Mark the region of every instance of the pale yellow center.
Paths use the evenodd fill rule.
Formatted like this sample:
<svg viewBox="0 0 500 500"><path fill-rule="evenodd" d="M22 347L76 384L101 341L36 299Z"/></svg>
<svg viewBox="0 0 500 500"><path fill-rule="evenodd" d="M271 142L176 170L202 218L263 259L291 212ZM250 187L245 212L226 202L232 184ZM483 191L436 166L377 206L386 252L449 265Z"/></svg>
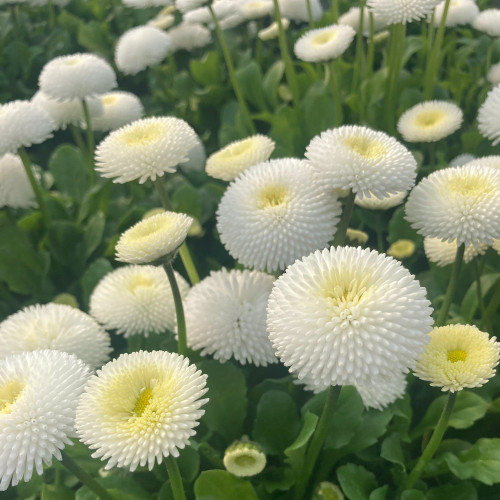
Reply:
<svg viewBox="0 0 500 500"><path fill-rule="evenodd" d="M221 158L226 159L235 157L243 155L247 153L251 149L252 145L252 141L246 140L247 141L242 141L229 147L226 149L222 150L219 154Z"/></svg>
<svg viewBox="0 0 500 500"><path fill-rule="evenodd" d="M452 350L448 352L448 361L454 363L458 361L465 361L467 357L467 353L465 351L457 349L458 350Z"/></svg>
<svg viewBox="0 0 500 500"><path fill-rule="evenodd" d="M7 383L0 387L0 414L10 414L17 399L25 386L18 381L14 380Z"/></svg>
<svg viewBox="0 0 500 500"><path fill-rule="evenodd" d="M148 406L152 398L152 390L149 388L145 388L141 393L137 401L133 410L133 413L140 417L144 412Z"/></svg>
<svg viewBox="0 0 500 500"><path fill-rule="evenodd" d="M325 293L326 297L331 300L332 304L336 307L348 306L348 304L358 304L368 288L362 283L355 279L355 280L336 285Z"/></svg>
<svg viewBox="0 0 500 500"><path fill-rule="evenodd" d="M420 127L425 128L433 127L440 123L445 117L445 113L441 110L427 110L429 111L424 111L418 114L415 120L415 124Z"/></svg>
<svg viewBox="0 0 500 500"><path fill-rule="evenodd" d="M161 218L154 218L147 219L135 227L130 231L129 236L130 240L140 240L148 237L158 232L168 231L173 225L171 219Z"/></svg>
<svg viewBox="0 0 500 500"><path fill-rule="evenodd" d="M311 43L317 45L322 45L326 44L330 42L337 37L337 32L335 31L328 31L320 33L319 33L312 37L311 39Z"/></svg>
<svg viewBox="0 0 500 500"><path fill-rule="evenodd" d="M154 281L150 278L142 275L136 275L138 276L133 276L131 280L129 282L127 287L130 292L135 293L138 288L148 288L152 287Z"/></svg>
<svg viewBox="0 0 500 500"><path fill-rule="evenodd" d="M278 186L269 186L260 192L258 197L259 203L260 208L264 209L277 207L286 203L288 199L288 191L284 187Z"/></svg>
<svg viewBox="0 0 500 500"><path fill-rule="evenodd" d="M489 194L493 189L490 183L481 176L458 177L458 176L449 180L448 188L451 192L470 198Z"/></svg>
<svg viewBox="0 0 500 500"><path fill-rule="evenodd" d="M72 58L64 61L64 64L68 66L74 66L79 64L80 63L80 59L76 58Z"/></svg>
<svg viewBox="0 0 500 500"><path fill-rule="evenodd" d="M150 144L156 141L161 137L163 130L159 124L155 123L150 123L133 126L121 134L121 140L130 146L142 146Z"/></svg>
<svg viewBox="0 0 500 500"><path fill-rule="evenodd" d="M101 98L101 101L103 105L111 105L115 103L118 99L118 97L113 95L109 95Z"/></svg>
<svg viewBox="0 0 500 500"><path fill-rule="evenodd" d="M247 455L239 455L241 456L237 456L234 460L235 464L239 466L240 467L244 468L253 466L255 463L255 458L251 456Z"/></svg>
<svg viewBox="0 0 500 500"><path fill-rule="evenodd" d="M368 159L371 159L383 156L386 152L386 148L383 144L376 140L361 136L353 136L345 139L344 144L353 151L362 156Z"/></svg>

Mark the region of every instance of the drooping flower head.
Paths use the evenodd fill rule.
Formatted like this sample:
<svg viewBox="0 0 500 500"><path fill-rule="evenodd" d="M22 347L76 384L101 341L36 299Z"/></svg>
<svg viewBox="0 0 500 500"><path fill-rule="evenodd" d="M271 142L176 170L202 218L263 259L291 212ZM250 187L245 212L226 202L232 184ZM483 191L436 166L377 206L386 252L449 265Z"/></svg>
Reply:
<svg viewBox="0 0 500 500"><path fill-rule="evenodd" d="M29 481L34 471L40 476L43 472L43 464L50 465L53 457L61 461L61 450L67 445L72 445L70 438L74 436L74 422L77 403L90 373L88 367L73 355L53 350L40 350L11 355L0 361L0 440L2 444L0 451L0 491L6 490L9 485L16 486L21 480Z"/></svg>
<svg viewBox="0 0 500 500"><path fill-rule="evenodd" d="M417 164L411 153L400 143L395 139L384 133L361 126L343 126L328 130L313 138L307 148L305 155L326 186L331 189L351 189L360 198L373 196L377 198L387 198L389 195L407 191L413 186L416 175Z"/></svg>
<svg viewBox="0 0 500 500"><path fill-rule="evenodd" d="M427 101L418 104L407 110L400 118L397 125L398 130L406 141L413 142L433 142L438 141L450 135L461 127L463 118L463 114L460 108L452 103L441 101Z"/></svg>
<svg viewBox="0 0 500 500"><path fill-rule="evenodd" d="M117 91L113 92L109 92L99 96L99 101L102 108L102 114L93 116L91 113L92 129L100 131L105 131L114 130L140 119L143 114L143 107L141 102L137 96L129 92Z"/></svg>
<svg viewBox="0 0 500 500"><path fill-rule="evenodd" d="M15 208L29 208L37 205L35 199L35 195L32 188L19 156L8 153L0 158L0 208L5 206Z"/></svg>
<svg viewBox="0 0 500 500"><path fill-rule="evenodd" d="M324 248L333 237L340 213L340 205L334 196L326 194L315 181L314 170L304 161L296 159L278 159L255 165L244 172L228 187L220 203L217 213L217 226L222 242L231 255L246 266L270 272L284 268L299 258L318 248Z"/></svg>
<svg viewBox="0 0 500 500"><path fill-rule="evenodd" d="M374 14L385 20L387 24L403 23L404 24L421 19L432 13L433 9L439 4L440 0L368 0L367 5Z"/></svg>
<svg viewBox="0 0 500 500"><path fill-rule="evenodd" d="M195 433L194 429L204 412L201 408L208 400L201 397L207 392L206 377L186 357L164 351L141 351L123 355L104 366L88 383L78 405L75 424L78 436L91 449L96 451L91 455L95 458L109 459L104 469L119 466L133 471L139 466L147 466L151 470L156 463L161 463L164 457L171 456L177 457Z"/></svg>
<svg viewBox="0 0 500 500"><path fill-rule="evenodd" d="M449 241L457 240L457 244L474 245L491 244L492 240L500 237L500 171L489 167L482 167L472 162L462 167L456 167L446 168L435 172L422 180L411 192L406 205L406 218L420 234Z"/></svg>
<svg viewBox="0 0 500 500"><path fill-rule="evenodd" d="M238 477L251 477L262 472L266 465L266 455L258 444L247 440L242 440L234 443L225 450L223 461L224 465L227 471Z"/></svg>
<svg viewBox="0 0 500 500"><path fill-rule="evenodd" d="M258 366L277 362L266 329L266 310L267 302L275 278L259 271L237 270L228 271L224 269L210 275L192 288L184 302L188 346L195 350L202 349L201 355L213 355L215 359L223 362L233 358L242 364L249 362Z"/></svg>
<svg viewBox="0 0 500 500"><path fill-rule="evenodd" d="M163 269L159 267L144 265L130 265L115 270L105 276L97 285L90 298L90 314L100 322L107 329L113 329L127 337L137 334L148 336L149 332L161 333L167 330L174 330L175 324L175 305L168 279ZM179 274L175 273L182 299L186 296L190 286Z"/></svg>
<svg viewBox="0 0 500 500"><path fill-rule="evenodd" d="M117 260L133 264L144 264L151 263L163 257L167 258L176 252L183 242L194 219L184 214L172 212L165 212L147 218L137 223L122 234L115 247Z"/></svg>
<svg viewBox="0 0 500 500"><path fill-rule="evenodd" d="M425 237L423 242L425 254L429 260L441 267L452 264L455 260L458 247L456 240L450 241L443 241L439 238ZM484 254L489 246L485 245L485 244L477 246L471 244L465 247L464 257L463 258L465 263L469 262L478 255Z"/></svg>
<svg viewBox="0 0 500 500"><path fill-rule="evenodd" d="M498 85L489 92L485 101L481 106L478 113L478 127L481 134L485 137L491 140L494 146L500 143L500 85Z"/></svg>
<svg viewBox="0 0 500 500"><path fill-rule="evenodd" d="M417 363L415 370L415 375L422 380L429 381L432 386L441 387L442 391L456 392L466 388L481 387L495 374L495 367L499 364L500 352L500 343L496 342L496 337L489 337L488 333L480 331L476 326L455 324L436 328L429 333L430 341L425 351Z"/></svg>
<svg viewBox="0 0 500 500"><path fill-rule="evenodd" d="M80 99L109 91L116 86L116 76L111 66L102 58L90 53L77 53L69 55L57 57L48 62L41 71L39 78L39 87L45 94L54 99L62 100L75 98Z"/></svg>
<svg viewBox="0 0 500 500"><path fill-rule="evenodd" d="M267 137L259 134L237 141L231 143L214 153L207 159L206 168L207 174L215 178L227 181L232 181L241 173L249 167L268 160L275 147L275 142Z"/></svg>
<svg viewBox="0 0 500 500"><path fill-rule="evenodd" d="M301 60L310 62L329 61L338 57L348 48L355 36L356 32L352 27L342 24L337 25L333 25L308 31L301 36L295 44L294 49L295 55Z"/></svg>
<svg viewBox="0 0 500 500"><path fill-rule="evenodd" d="M154 180L166 173L171 173L175 172L179 164L188 160L190 150L197 145L197 137L195 132L184 120L173 117L153 117L138 120L110 133L99 145L96 150L96 170L104 177L113 178L115 183L123 183L138 179L139 183L143 183L148 179Z"/></svg>
<svg viewBox="0 0 500 500"><path fill-rule="evenodd" d="M408 372L423 351L432 325L430 302L425 297L426 292L414 277L396 260L368 249L345 247L332 247L312 254L291 265L275 283L268 304L267 325L271 341L279 358L291 372L317 386L352 384L366 384L376 379L388 378Z"/></svg>
<svg viewBox="0 0 500 500"><path fill-rule="evenodd" d="M68 305L50 303L44 305L40 304L29 306L13 314L0 323L0 359L12 354L43 349L52 349L76 355L92 369L99 367L108 360L111 349L109 336L95 320L83 312Z"/></svg>

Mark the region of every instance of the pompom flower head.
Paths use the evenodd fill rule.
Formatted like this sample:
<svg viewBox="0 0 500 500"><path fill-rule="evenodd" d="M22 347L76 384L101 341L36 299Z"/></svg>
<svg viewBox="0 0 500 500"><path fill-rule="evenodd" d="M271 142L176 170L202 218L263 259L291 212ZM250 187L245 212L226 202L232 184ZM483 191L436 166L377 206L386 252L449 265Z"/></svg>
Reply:
<svg viewBox="0 0 500 500"><path fill-rule="evenodd" d="M485 9L478 14L474 21L473 26L474 28L487 34L493 37L500 37L500 9Z"/></svg>
<svg viewBox="0 0 500 500"><path fill-rule="evenodd" d="M95 320L83 312L68 305L49 303L50 304L29 306L13 314L0 323L0 359L11 354L42 349L52 349L69 353L75 355L87 364L90 368L95 369L108 360L111 349L109 336Z"/></svg>
<svg viewBox="0 0 500 500"><path fill-rule="evenodd" d="M348 48L355 36L356 32L351 26L341 24L339 25L334 25L308 31L297 40L294 47L295 55L301 60L310 62L329 61L338 57Z"/></svg>
<svg viewBox="0 0 500 500"><path fill-rule="evenodd" d="M284 268L299 258L319 248L324 248L333 237L340 212L340 205L334 196L325 194L316 182L313 169L304 161L296 159L279 159L255 165L244 172L228 187L220 203L217 213L217 226L222 242L231 255L246 266L270 272Z"/></svg>
<svg viewBox="0 0 500 500"><path fill-rule="evenodd" d="M479 166L472 162L462 167L450 167L435 172L425 178L412 190L406 205L406 218L417 231L424 236L429 236L449 241L457 240L458 245L462 244L479 246L484 243L491 244L492 240L500 237L500 171L492 168Z"/></svg>
<svg viewBox="0 0 500 500"><path fill-rule="evenodd" d="M207 174L215 178L227 181L232 181L241 173L249 167L268 160L275 147L275 142L263 135L255 135L244 139L233 142L213 154L207 159L206 168Z"/></svg>
<svg viewBox="0 0 500 500"><path fill-rule="evenodd" d="M425 291L414 277L396 260L368 249L345 247L332 247L312 254L291 265L275 283L269 299L267 323L270 338L277 355L288 369L315 386L367 384L371 381L391 378L407 372L414 364L424 349L432 323L430 303L425 297Z"/></svg>
<svg viewBox="0 0 500 500"><path fill-rule="evenodd" d="M449 27L466 24L472 24L479 13L479 9L474 0L454 0L449 3L449 7L445 23L445 25ZM434 25L439 27L444 13L445 1L441 1L436 7L434 13Z"/></svg>
<svg viewBox="0 0 500 500"><path fill-rule="evenodd" d="M83 53L77 53L75 54L57 57L48 62L41 71L39 78L39 87L45 94L53 98L62 100L76 98L80 99L102 93L107 92L116 86L116 79L115 74L111 66L103 59L93 54Z"/></svg>
<svg viewBox="0 0 500 500"><path fill-rule="evenodd" d="M201 24L197 23L182 23L168 30L168 36L170 37L172 53L178 50L183 50L192 51L197 48L203 47L211 42L211 34L210 30Z"/></svg>
<svg viewBox="0 0 500 500"><path fill-rule="evenodd" d="M278 0L280 11L283 17L297 21L309 21L307 6L306 2L303 0ZM312 17L314 21L318 21L321 18L323 11L319 0L311 0L310 5Z"/></svg>
<svg viewBox="0 0 500 500"><path fill-rule="evenodd" d="M48 113L43 109L28 101L16 100L0 106L0 158L8 153L14 154L22 147L28 147L34 144L39 144L51 137L56 126Z"/></svg>
<svg viewBox="0 0 500 500"><path fill-rule="evenodd" d="M75 424L80 439L94 451L93 458L109 459L104 469L109 469L115 466L126 468L133 471L140 465L152 469L156 462L161 463L164 457L171 456L177 457L195 433L194 429L204 412L201 408L209 399L200 399L207 392L206 377L186 357L164 351L145 352L140 351L130 354L124 354L104 366L88 383L78 405Z"/></svg>
<svg viewBox="0 0 500 500"><path fill-rule="evenodd" d="M74 436L74 422L77 403L90 373L87 366L74 356L63 352L50 350L41 350L12 355L0 361L0 440L2 444L0 451L0 491L6 490L9 485L16 486L21 480L29 481L35 469L39 476L43 471L43 464L50 465L54 456L58 461L62 459L60 451L67 445L72 445L70 438Z"/></svg>
<svg viewBox="0 0 500 500"><path fill-rule="evenodd" d="M154 117L136 121L110 133L98 146L96 152L96 170L104 177L113 178L115 183L123 183L138 179L139 183L143 183L148 179L154 180L166 173L172 173L176 171L178 165L188 160L189 156L189 151L197 145L197 137L195 132L184 120L172 117Z"/></svg>
<svg viewBox="0 0 500 500"><path fill-rule="evenodd" d="M117 43L115 51L115 60L117 68L123 73L133 75L151 66L158 64L165 58L169 51L171 46L171 42L169 36L160 29L152 26L138 26L127 31L120 37Z"/></svg>
<svg viewBox="0 0 500 500"><path fill-rule="evenodd" d="M175 324L175 306L170 286L164 270L160 267L144 265L130 265L115 270L105 276L97 285L90 298L90 314L98 320L107 329L113 329L127 337L137 334L148 336L149 332L162 333L167 329L174 330ZM185 297L189 289L189 285L179 274L175 273L181 296Z"/></svg>
<svg viewBox="0 0 500 500"><path fill-rule="evenodd" d="M133 264L140 264L151 263L161 258L168 258L174 254L184 241L193 221L192 218L184 214L172 212L165 212L147 218L139 222L123 233L116 245L116 260Z"/></svg>
<svg viewBox="0 0 500 500"><path fill-rule="evenodd" d="M422 380L429 381L432 386L441 387L442 391L456 392L466 388L481 387L495 374L495 367L499 364L500 350L500 343L496 342L496 337L491 337L474 326L455 324L436 328L430 332L430 341L424 353L418 361L415 370L415 375Z"/></svg>
<svg viewBox="0 0 500 500"><path fill-rule="evenodd" d="M273 0L245 0L239 8L242 15L247 19L256 19L260 18L265 17L272 14L274 10Z"/></svg>
<svg viewBox="0 0 500 500"><path fill-rule="evenodd" d="M455 260L458 247L456 240L450 241L443 241L439 238L425 237L423 242L425 254L429 260L441 267L452 264ZM465 263L470 262L473 258L486 252L488 247L486 244L475 246L471 244L466 246L463 259Z"/></svg>
<svg viewBox="0 0 500 500"><path fill-rule="evenodd" d="M14 208L28 208L36 206L35 195L32 188L19 156L8 153L0 158L0 208L6 206Z"/></svg>
<svg viewBox="0 0 500 500"><path fill-rule="evenodd" d="M403 396L407 386L405 374L400 374L383 380L373 380L363 384L357 384L356 388L360 395L366 408L374 408L378 410L381 410Z"/></svg>
<svg viewBox="0 0 500 500"><path fill-rule="evenodd" d="M483 136L493 141L494 146L500 143L500 85L499 85L489 92L485 101L481 106L478 113L478 126L479 130Z"/></svg>
<svg viewBox="0 0 500 500"><path fill-rule="evenodd" d="M404 24L421 19L432 13L433 9L439 4L440 0L368 0L367 5L373 13L383 19L388 24L404 23Z"/></svg>
<svg viewBox="0 0 500 500"><path fill-rule="evenodd" d="M450 135L461 127L463 118L463 114L459 107L452 103L441 101L428 101L420 103L406 111L400 118L397 126L398 130L406 141L413 142L434 142L442 139Z"/></svg>
<svg viewBox="0 0 500 500"><path fill-rule="evenodd" d="M265 454L258 444L247 440L242 440L234 443L225 450L223 461L224 465L227 471L238 477L250 477L260 473L266 467L266 456Z"/></svg>
<svg viewBox="0 0 500 500"><path fill-rule="evenodd" d="M381 199L374 196L366 196L362 198L356 196L355 200L355 204L363 208L371 210L386 210L402 204L407 195L406 191L389 195L388 197Z"/></svg>
<svg viewBox="0 0 500 500"><path fill-rule="evenodd" d="M373 196L381 199L400 192L405 192L413 186L416 175L417 164L411 153L395 139L384 133L360 126L344 126L328 130L313 138L307 148L305 155L326 186L331 189L337 189L352 190L360 198Z"/></svg>
<svg viewBox="0 0 500 500"><path fill-rule="evenodd" d="M141 102L137 96L129 92L117 91L106 93L100 96L100 103L102 107L102 114L94 116L92 116L92 129L100 131L107 131L117 129L135 121L140 119L143 113L143 107Z"/></svg>
<svg viewBox="0 0 500 500"><path fill-rule="evenodd" d="M212 355L223 363L233 357L242 364L249 362L257 366L277 362L266 330L266 310L267 302L274 281L273 277L262 272L243 270L245 271L234 270L229 272L224 269L210 275L192 288L184 302L188 346L195 350L202 349L201 355Z"/></svg>

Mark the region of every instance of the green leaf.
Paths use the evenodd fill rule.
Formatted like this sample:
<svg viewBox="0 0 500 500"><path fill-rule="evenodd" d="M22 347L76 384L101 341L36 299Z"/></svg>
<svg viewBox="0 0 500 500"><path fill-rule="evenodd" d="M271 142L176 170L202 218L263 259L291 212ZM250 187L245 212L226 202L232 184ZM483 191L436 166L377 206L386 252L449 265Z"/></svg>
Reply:
<svg viewBox="0 0 500 500"><path fill-rule="evenodd" d="M237 69L235 73L245 100L246 101L251 104L260 111L264 111L268 108L264 97L263 86L263 79L260 67L254 60L244 66Z"/></svg>
<svg viewBox="0 0 500 500"><path fill-rule="evenodd" d="M85 256L88 258L99 245L101 243L104 231L105 225L105 217L102 212L98 212L93 216L92 216L87 224L84 229L83 236L86 251L85 252Z"/></svg>
<svg viewBox="0 0 500 500"><path fill-rule="evenodd" d="M281 454L286 447L291 444L296 437L300 429L300 422L296 405L292 397L288 394L282 391L271 390L267 392L261 397L257 407L256 417L254 421L252 437L256 441L262 446L266 453L276 455Z"/></svg>
<svg viewBox="0 0 500 500"><path fill-rule="evenodd" d="M247 398L247 389L245 380L241 370L237 368L229 362L222 363L212 360L208 360L201 363L201 370L208 376L207 381L209 390L206 396L210 399L205 407L204 423L212 430L220 433L225 438L228 443L242 436L243 422L246 416Z"/></svg>
<svg viewBox="0 0 500 500"><path fill-rule="evenodd" d="M335 126L335 107L331 96L325 92L325 88L322 81L318 81L309 88L303 100L304 117L308 134L311 138L325 130Z"/></svg>
<svg viewBox="0 0 500 500"><path fill-rule="evenodd" d="M405 210L404 205L396 209L390 221L388 226L389 232L387 239L389 243L393 243L400 239L408 239L413 241L418 244L422 241L422 237L412 228L410 224L405 218Z"/></svg>
<svg viewBox="0 0 500 500"><path fill-rule="evenodd" d="M244 500L259 500L252 485L249 481L243 480L234 476L227 471L219 470L203 471L194 484L194 491L196 500L227 500L231 499Z"/></svg>
<svg viewBox="0 0 500 500"><path fill-rule="evenodd" d="M302 470L304 462L306 447L316 428L319 417L313 413L306 411L303 417L303 425L301 430L295 441L286 449L283 451L287 458L287 462L289 463L296 474Z"/></svg>
<svg viewBox="0 0 500 500"><path fill-rule="evenodd" d="M424 45L424 41L422 36L413 36L405 36L404 49L401 66L403 69L412 55L420 51Z"/></svg>
<svg viewBox="0 0 500 500"><path fill-rule="evenodd" d="M405 466L405 463L403 451L401 444L401 436L397 433L393 433L383 440L381 447L381 457L393 463L400 465L404 470Z"/></svg>
<svg viewBox="0 0 500 500"><path fill-rule="evenodd" d="M66 266L76 270L83 268L86 256L85 246L81 230L73 223L67 221L53 221L48 228L48 240L51 253L57 261Z"/></svg>
<svg viewBox="0 0 500 500"><path fill-rule="evenodd" d="M456 475L459 479L475 479L487 485L491 485L500 483L500 438L483 438L478 440L470 450L461 452L456 455L449 452L443 453L442 458L447 464L451 472Z"/></svg>
<svg viewBox="0 0 500 500"><path fill-rule="evenodd" d="M284 75L285 69L285 64L281 59L273 63L266 73L263 78L262 85L264 93L268 103L273 109L277 107L279 103L278 96L278 88L281 81Z"/></svg>
<svg viewBox="0 0 500 500"><path fill-rule="evenodd" d="M58 190L79 202L81 202L86 194L89 187L89 179L84 157L79 149L70 145L62 145L57 148L51 156L49 162L49 169L54 179L54 183Z"/></svg>
<svg viewBox="0 0 500 500"><path fill-rule="evenodd" d="M84 305L88 305L89 298L92 292L95 287L104 276L113 270L113 268L107 259L103 258L99 258L89 265L81 279L81 285Z"/></svg>
<svg viewBox="0 0 500 500"><path fill-rule="evenodd" d="M478 307L477 286L475 280L470 286L465 295L461 307L461 313L469 323L471 321ZM489 274L483 274L480 279L483 299L486 295L498 281L500 278L500 273L491 273Z"/></svg>
<svg viewBox="0 0 500 500"><path fill-rule="evenodd" d="M448 484L427 490L426 494L427 500L441 500L445 499L462 500L477 500L478 497L476 489L472 483L463 481L458 484Z"/></svg>
<svg viewBox="0 0 500 500"><path fill-rule="evenodd" d="M197 450L195 450L192 446L188 446L181 450L179 456L176 460L182 477L188 482L192 482L197 476L199 471L200 465L200 456Z"/></svg>
<svg viewBox="0 0 500 500"><path fill-rule="evenodd" d="M349 463L337 469L337 478L346 497L351 500L368 500L370 492L378 486L374 474L370 472L361 466Z"/></svg>
<svg viewBox="0 0 500 500"><path fill-rule="evenodd" d="M174 211L187 214L192 216L199 220L202 214L201 202L199 194L196 188L187 183L184 183L174 192L171 199L172 207Z"/></svg>
<svg viewBox="0 0 500 500"><path fill-rule="evenodd" d="M388 485L385 485L375 489L371 492L369 496L369 500L386 500L389 487Z"/></svg>
<svg viewBox="0 0 500 500"><path fill-rule="evenodd" d="M208 87L212 85L219 85L221 82L220 70L221 66L219 53L216 51L211 51L206 53L201 60L190 60L189 66L192 75L195 80L203 86Z"/></svg>
<svg viewBox="0 0 500 500"><path fill-rule="evenodd" d="M425 495L422 491L414 489L410 489L402 492L401 496L401 500L426 500L426 496Z"/></svg>
<svg viewBox="0 0 500 500"><path fill-rule="evenodd" d="M488 402L484 399L471 391L459 391L453 411L450 417L448 425L456 429L465 429L472 426L478 420L484 416L488 408ZM444 395L437 398L432 402L420 423L415 427L411 433L412 440L418 437L426 431L434 429L437 423L448 398L449 397Z"/></svg>
<svg viewBox="0 0 500 500"><path fill-rule="evenodd" d="M90 21L79 23L77 39L78 37L78 43L90 51L100 54L107 59L112 59L113 41L109 33L108 23L100 23L92 20Z"/></svg>

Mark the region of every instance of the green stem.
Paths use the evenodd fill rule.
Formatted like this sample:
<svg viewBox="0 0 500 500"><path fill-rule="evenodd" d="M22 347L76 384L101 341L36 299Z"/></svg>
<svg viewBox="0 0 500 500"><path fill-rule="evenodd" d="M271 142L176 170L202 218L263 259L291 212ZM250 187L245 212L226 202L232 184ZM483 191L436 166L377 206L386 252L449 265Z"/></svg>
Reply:
<svg viewBox="0 0 500 500"><path fill-rule="evenodd" d="M341 94L339 80L337 72L338 67L335 60L332 60L330 64L330 78L332 87L332 91L334 98L335 120L335 126L341 126L343 121L343 116Z"/></svg>
<svg viewBox="0 0 500 500"><path fill-rule="evenodd" d="M429 56L426 67L427 68L425 76L423 94L424 101L432 98L435 88L438 71L440 50L441 48L444 36L446 20L451 0L445 0L445 3L440 24L437 31L434 43Z"/></svg>
<svg viewBox="0 0 500 500"><path fill-rule="evenodd" d="M377 246L379 253L384 253L386 249L385 248L385 243L383 234L382 213L379 209L376 214L376 228L377 242Z"/></svg>
<svg viewBox="0 0 500 500"><path fill-rule="evenodd" d="M112 495L104 488L89 474L83 469L64 451L61 452L62 458L61 463L83 484L96 494L100 499L105 500L114 500Z"/></svg>
<svg viewBox="0 0 500 500"><path fill-rule="evenodd" d="M93 133L91 120L89 111L87 103L85 99L81 100L83 110L86 127L87 143L88 157L88 166L89 174L91 185L95 184L94 156L94 137Z"/></svg>
<svg viewBox="0 0 500 500"><path fill-rule="evenodd" d="M339 13L338 0L332 0L331 8L330 11L332 18L333 23L335 23L338 21Z"/></svg>
<svg viewBox="0 0 500 500"><path fill-rule="evenodd" d="M347 230L353 213L355 197L355 193L351 191L346 199L341 218L336 231L333 242L333 246L341 246L345 245Z"/></svg>
<svg viewBox="0 0 500 500"><path fill-rule="evenodd" d="M48 0L47 3L48 8L49 20L48 25L50 29L53 29L55 25L55 17L54 6L52 0Z"/></svg>
<svg viewBox="0 0 500 500"><path fill-rule="evenodd" d="M165 459L165 462L169 477L174 500L186 500L183 484L179 469L175 458L170 455Z"/></svg>
<svg viewBox="0 0 500 500"><path fill-rule="evenodd" d="M353 92L357 92L358 81L361 74L364 73L365 59L364 46L363 42L364 34L364 20L365 0L360 0L360 21L357 34L356 41L356 51L354 68L353 73L353 77L352 84L351 88Z"/></svg>
<svg viewBox="0 0 500 500"><path fill-rule="evenodd" d="M312 14L311 4L311 0L306 0L306 4L308 17L310 28L314 28L315 26Z"/></svg>
<svg viewBox="0 0 500 500"><path fill-rule="evenodd" d="M69 129L74 141L84 156L85 157L87 157L88 153L79 128L75 127L73 124L69 124Z"/></svg>
<svg viewBox="0 0 500 500"><path fill-rule="evenodd" d="M311 474L314 469L319 454L324 443L328 428L328 423L332 417L332 414L340 394L341 386L330 386L327 391L327 395L321 416L312 438L305 457L303 468L297 482L294 495L294 500L301 500L306 497L304 496Z"/></svg>
<svg viewBox="0 0 500 500"><path fill-rule="evenodd" d="M370 78L373 72L374 56L375 49L374 36L375 32L374 17L372 12L370 10L369 15L369 35L367 56L366 71L366 78Z"/></svg>
<svg viewBox="0 0 500 500"><path fill-rule="evenodd" d="M168 194L163 183L163 181L162 177L157 177L154 182L155 186L156 189L163 207L166 211L172 211L172 209Z"/></svg>
<svg viewBox="0 0 500 500"><path fill-rule="evenodd" d="M473 259L473 263L475 275L476 287L477 297L479 308L481 312L481 317L480 324L485 324L487 332L492 332L492 328L488 317L483 298L482 288L481 281L481 271L479 263L479 257L476 257Z"/></svg>
<svg viewBox="0 0 500 500"><path fill-rule="evenodd" d="M436 328L445 324L450 307L452 302L462 263L465 250L465 244L462 244L458 247L452 271L450 278L444 301L440 309L436 323Z"/></svg>
<svg viewBox="0 0 500 500"><path fill-rule="evenodd" d="M448 422L453 410L455 402L457 396L457 392L450 392L445 406L430 440L424 450L418 461L405 482L404 489L410 489L419 478L430 460L434 455L441 441L447 427Z"/></svg>
<svg viewBox="0 0 500 500"><path fill-rule="evenodd" d="M215 26L216 33L220 44L229 74L230 80L248 130L253 134L256 134L256 129L245 101L243 95L241 88L237 79L235 69L231 57L228 46L218 20L214 12L211 3L208 7Z"/></svg>
<svg viewBox="0 0 500 500"><path fill-rule="evenodd" d="M32 168L30 159L24 147L19 147L18 154L21 159L24 169L26 173L31 186L33 190L43 219L44 224L46 231L49 227L50 223L50 219L43 196L41 189L35 178Z"/></svg>
<svg viewBox="0 0 500 500"><path fill-rule="evenodd" d="M492 296L486 309L485 314L480 321L479 328L481 329L486 322L490 323L490 319L493 315L497 313L498 309L500 306L500 283L497 283ZM490 331L491 333L491 328Z"/></svg>
<svg viewBox="0 0 500 500"><path fill-rule="evenodd" d="M301 123L300 116L300 101L298 84L292 60L289 52L284 28L283 27L281 14L278 2L278 0L273 0L276 19L278 26L280 51L285 67L286 78L292 95L293 103L297 118Z"/></svg>
<svg viewBox="0 0 500 500"><path fill-rule="evenodd" d="M175 276L171 261L167 261L163 266L168 278L174 299L177 321L178 345L178 354L187 355L187 345L186 326L182 299Z"/></svg>

